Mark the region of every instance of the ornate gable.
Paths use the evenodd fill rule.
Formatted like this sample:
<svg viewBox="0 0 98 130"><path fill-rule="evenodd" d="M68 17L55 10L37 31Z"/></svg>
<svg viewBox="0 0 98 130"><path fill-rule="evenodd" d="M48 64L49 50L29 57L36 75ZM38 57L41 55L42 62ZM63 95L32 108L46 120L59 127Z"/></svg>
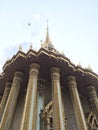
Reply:
<svg viewBox="0 0 98 130"><path fill-rule="evenodd" d="M88 130L98 130L98 121L94 113L92 111L90 112L89 113L87 119Z"/></svg>

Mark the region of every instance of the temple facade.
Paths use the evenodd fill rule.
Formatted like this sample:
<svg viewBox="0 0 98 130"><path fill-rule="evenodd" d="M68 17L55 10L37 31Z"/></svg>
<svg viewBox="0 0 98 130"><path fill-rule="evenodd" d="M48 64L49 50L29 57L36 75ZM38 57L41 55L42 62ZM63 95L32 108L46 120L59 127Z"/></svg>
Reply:
<svg viewBox="0 0 98 130"><path fill-rule="evenodd" d="M98 75L89 68L85 69L81 67L81 65L76 66L63 54L58 52L54 47L50 39L48 29L47 27L46 37L45 42L41 44L41 48L36 52L31 45L27 53L23 52L21 48L18 50L17 54L13 56L10 60L6 61L3 67L3 71L0 76L0 130L98 130L98 97L97 99L98 91Z"/></svg>

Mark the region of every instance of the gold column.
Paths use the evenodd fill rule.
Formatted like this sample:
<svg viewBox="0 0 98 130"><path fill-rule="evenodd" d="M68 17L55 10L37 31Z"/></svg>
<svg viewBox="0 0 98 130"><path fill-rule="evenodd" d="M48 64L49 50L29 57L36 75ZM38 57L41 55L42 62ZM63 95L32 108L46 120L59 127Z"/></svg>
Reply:
<svg viewBox="0 0 98 130"><path fill-rule="evenodd" d="M32 65L31 63L30 69L28 86L27 91L25 103L23 115L21 127L20 129L23 130L33 130L37 129L35 127L35 116L34 112L35 114L35 108L34 110L36 102L37 90L37 84L39 69L39 65L35 63L33 63Z"/></svg>
<svg viewBox="0 0 98 130"><path fill-rule="evenodd" d="M73 76L69 76L67 77L68 85L70 89L71 96L74 109L76 120L78 130L87 130L86 122L85 119L82 107L79 96L77 88L76 78Z"/></svg>
<svg viewBox="0 0 98 130"><path fill-rule="evenodd" d="M0 130L10 130L11 120L12 122L12 117L13 117L16 106L17 101L19 93L20 88L20 84L22 80L23 74L22 72L18 71L16 72L15 73L12 85L9 95L5 108L1 122L0 126Z"/></svg>
<svg viewBox="0 0 98 130"><path fill-rule="evenodd" d="M53 107L53 129L56 130L65 130L64 122L63 115L62 100L61 94L60 79L60 70L58 68L54 67L51 69L51 73L52 85L52 93Z"/></svg>
<svg viewBox="0 0 98 130"><path fill-rule="evenodd" d="M97 117L98 120L98 100L96 91L94 86L90 86L88 87L87 87L89 99L92 109L92 110Z"/></svg>
<svg viewBox="0 0 98 130"><path fill-rule="evenodd" d="M0 105L0 122L2 117L4 110L5 106L8 98L11 87L12 83L11 82L7 82L6 85L2 99Z"/></svg>

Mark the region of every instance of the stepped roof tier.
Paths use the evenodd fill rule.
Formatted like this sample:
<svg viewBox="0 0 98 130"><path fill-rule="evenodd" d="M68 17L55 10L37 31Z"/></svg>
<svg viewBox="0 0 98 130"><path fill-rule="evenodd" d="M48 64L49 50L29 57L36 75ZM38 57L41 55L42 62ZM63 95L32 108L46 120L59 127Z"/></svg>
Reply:
<svg viewBox="0 0 98 130"><path fill-rule="evenodd" d="M6 61L6 62L3 67L3 72L0 76L0 94L2 95L4 90L6 81L12 81L15 71L20 70L24 73L26 74L24 75L29 75L29 67L31 63L35 62L39 64L40 64L40 77L43 77L45 79L50 80L49 74L50 72L50 68L53 66L59 67L61 71L61 83L67 84L66 83L66 76L70 75L75 75L77 79L79 87L84 94L85 92L83 87L89 84L89 85L92 84L95 86L97 91L98 91L98 75L89 69L84 69L80 66L76 66L66 57L63 54L53 51L47 49L42 47L42 48L38 49L40 50L36 52L35 50L31 49L26 53L20 50L18 51L16 55L13 56L10 60ZM27 81L26 77L24 77L24 81L22 86L26 87L27 83Z"/></svg>
<svg viewBox="0 0 98 130"><path fill-rule="evenodd" d="M66 77L69 75L75 75L77 80L77 83L81 92L85 95L86 95L86 93L84 87L86 87L88 85L93 85L96 87L96 91L98 91L98 75L95 73L89 68L85 69L83 68L79 65L77 66L70 61L64 54L58 52L54 47L51 41L50 40L48 29L47 27L46 38L46 39L44 43L43 42L41 48L37 51L35 51L31 46L27 53L23 52L21 48L18 50L17 54L13 56L10 60L6 61L6 62L3 67L3 71L1 75L0 76L0 95L2 95L5 88L5 83L8 81L12 81L13 79L14 72L19 70L23 72L25 76L24 77L23 84L21 90L21 91L25 89L27 85L28 79L25 77L28 77L29 73L29 67L31 63L35 62L39 64L40 66L40 70L39 77L40 77L49 81L50 81L51 77L49 77L50 73L50 68L55 66L59 68L60 69L61 81L61 86L62 84L64 85L65 83L65 89L67 89L66 86Z"/></svg>

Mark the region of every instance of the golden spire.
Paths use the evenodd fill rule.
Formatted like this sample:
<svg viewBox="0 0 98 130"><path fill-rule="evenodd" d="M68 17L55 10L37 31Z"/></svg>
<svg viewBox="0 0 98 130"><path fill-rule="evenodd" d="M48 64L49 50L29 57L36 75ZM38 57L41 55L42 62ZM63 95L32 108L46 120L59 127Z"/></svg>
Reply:
<svg viewBox="0 0 98 130"><path fill-rule="evenodd" d="M49 36L49 32L48 25L48 19L47 21L47 25L46 34L46 38L44 43L42 43L42 47L48 49L49 50L53 50L54 46L53 46Z"/></svg>
<svg viewBox="0 0 98 130"><path fill-rule="evenodd" d="M48 19L47 22L47 27L46 38L45 42L47 43L51 43L49 35L48 23Z"/></svg>

